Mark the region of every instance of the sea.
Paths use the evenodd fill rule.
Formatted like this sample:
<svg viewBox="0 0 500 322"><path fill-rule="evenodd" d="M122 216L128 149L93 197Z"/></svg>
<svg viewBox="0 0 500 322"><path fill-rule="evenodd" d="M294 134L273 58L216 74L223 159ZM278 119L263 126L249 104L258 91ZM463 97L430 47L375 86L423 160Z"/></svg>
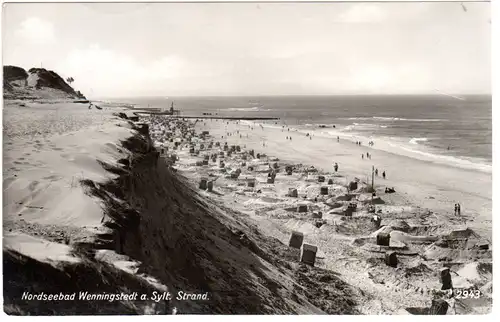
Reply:
<svg viewBox="0 0 500 322"><path fill-rule="evenodd" d="M492 97L488 95L451 96L445 95L392 96L275 96L253 97L142 97L114 99L113 101L133 104L137 108L168 108L173 100L175 108L181 110L181 115L192 116L207 114L222 116L275 117L280 120L260 122L275 127L289 126L311 135L329 137L334 141L338 136L343 139L362 142L366 146L370 140L374 142L373 148L422 160L491 173L492 169Z"/></svg>

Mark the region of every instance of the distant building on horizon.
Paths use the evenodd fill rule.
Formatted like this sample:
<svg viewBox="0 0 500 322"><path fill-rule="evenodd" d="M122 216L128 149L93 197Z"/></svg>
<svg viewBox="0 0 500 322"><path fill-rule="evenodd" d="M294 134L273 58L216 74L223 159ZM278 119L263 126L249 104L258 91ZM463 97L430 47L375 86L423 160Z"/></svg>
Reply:
<svg viewBox="0 0 500 322"><path fill-rule="evenodd" d="M179 116L180 114L180 110L178 109L174 109L174 103L172 100L171 106L167 114L175 116Z"/></svg>

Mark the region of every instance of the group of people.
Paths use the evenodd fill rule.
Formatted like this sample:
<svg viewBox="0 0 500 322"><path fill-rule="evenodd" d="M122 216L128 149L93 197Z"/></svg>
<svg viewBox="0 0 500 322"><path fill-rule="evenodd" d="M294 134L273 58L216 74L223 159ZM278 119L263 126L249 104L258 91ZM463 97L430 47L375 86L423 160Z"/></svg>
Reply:
<svg viewBox="0 0 500 322"><path fill-rule="evenodd" d="M386 187L385 189L385 193L395 193L395 191L394 187L390 188Z"/></svg>
<svg viewBox="0 0 500 322"><path fill-rule="evenodd" d="M386 173L387 172L383 171L382 176L385 180L386 178ZM378 175L378 169L375 169L374 172L377 177Z"/></svg>
<svg viewBox="0 0 500 322"><path fill-rule="evenodd" d="M371 153L370 155L367 151L366 155L367 159L371 159ZM364 159L364 154L360 155L362 156L362 159Z"/></svg>
<svg viewBox="0 0 500 322"><path fill-rule="evenodd" d="M454 211L455 215L460 215L461 211L461 207L459 203L456 203L454 207Z"/></svg>
<svg viewBox="0 0 500 322"><path fill-rule="evenodd" d="M373 141L369 141L369 144L368 142L369 146L373 146L374 144L374 142Z"/></svg>

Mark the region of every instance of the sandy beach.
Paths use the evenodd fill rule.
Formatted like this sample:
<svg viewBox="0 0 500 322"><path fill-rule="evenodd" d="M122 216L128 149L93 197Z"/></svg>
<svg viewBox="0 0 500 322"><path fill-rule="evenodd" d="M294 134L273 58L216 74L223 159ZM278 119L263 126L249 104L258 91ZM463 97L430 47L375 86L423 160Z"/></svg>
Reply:
<svg viewBox="0 0 500 322"><path fill-rule="evenodd" d="M100 109L90 109L81 104L66 102L51 103L11 101L6 107L4 175L4 253L9 294L16 294L24 290L16 281L24 277L23 261L32 260L31 269L68 285L68 289L106 290L113 293L116 288L146 292L175 291L208 292L213 299L205 303L193 301L134 302L134 308L126 310L128 301L120 301L108 307L78 307L78 312L128 312L146 314L236 312L240 313L419 314L433 310L434 300L446 301L450 307L448 314L487 313L491 307L491 245L489 241L491 196L473 193L475 189L486 189L489 176L477 174L477 180L450 182L464 173L460 170L422 162L359 146L346 140L338 142L315 136L310 139L304 134L241 121L215 120L185 120L164 116L139 115L116 104L99 103ZM480 299L460 300L441 289L440 271L449 268L454 288L478 289L482 295ZM13 296L8 297L6 308L10 313L37 312L65 312L72 308L45 306L37 309ZM63 273L70 267L87 270L96 286L90 289ZM369 193L371 164L380 169L375 181L375 198ZM450 208L456 199L466 206L460 216L454 215ZM113 274L122 278L106 286L103 274ZM312 262L304 257L306 247L315 250ZM388 236L389 244L381 245L378 240L380 234ZM303 236L299 244L291 241L295 233ZM361 152L373 155L371 160L361 159ZM231 294L236 284L245 293ZM37 285L38 289L51 290L45 282ZM391 251L393 258L398 263L389 264L387 257ZM385 193L385 187L395 187L395 193ZM339 164L338 172L333 171L333 161ZM384 169L388 175L385 180L379 175ZM32 121L28 128L25 122L28 115ZM346 214L352 203L356 210ZM357 181L352 191L346 189Z"/></svg>
<svg viewBox="0 0 500 322"><path fill-rule="evenodd" d="M356 177L362 180L371 182L371 167L373 166L379 170L379 175L375 177L375 185L382 188L394 187L398 193L390 198L396 198L399 204L408 204L429 209L444 219L454 216L454 204L458 202L463 206L461 214L464 225L480 231L491 239L492 224L491 220L492 202L491 188L492 180L491 173L462 169L414 159L389 153L369 147L366 141L363 146L358 146L351 141L342 139L338 143L335 139L316 136L311 138L291 127L290 132L285 129L278 129L276 125L268 126L262 123L253 124L249 122L241 122L211 121L197 122L197 129L211 131L215 139L219 139L223 136L228 143L244 145L257 151L278 156L282 159L293 162L309 164L326 171L333 171L334 162L339 163L339 174L345 177L346 182ZM366 159L366 152L371 153L372 159ZM382 171L386 171L387 179L382 178ZM293 140L287 140L286 136L291 136ZM361 154L365 154L365 158L361 159ZM257 124L262 124L262 128Z"/></svg>
<svg viewBox="0 0 500 322"><path fill-rule="evenodd" d="M486 2L298 2L290 3L176 3L6 3L3 8L3 117L2 242L3 310L8 315L386 315L481 315L493 312L493 141L491 67L491 6Z"/></svg>
<svg viewBox="0 0 500 322"><path fill-rule="evenodd" d="M454 273L453 286L466 288L475 287L469 274L488 261L489 255L480 250L477 254L472 244L487 242L491 228L488 210L491 206L491 197L476 194L466 181L449 187L443 180L463 175L462 169L453 169L405 158L363 147L347 141L334 142L320 137L308 138L305 134L263 126L228 120L204 120L196 122L197 133L211 133L191 142L191 153L186 145L179 144L175 154L179 159L175 167L192 180L194 186L204 179L213 182L213 190L202 194L246 215L262 231L287 245L294 230L304 234L304 242L318 247L316 266L337 272L347 283L356 287L372 299L364 299L359 311L365 314L398 314L412 312L412 307L425 307L438 291L436 278L444 260ZM374 212L383 218L380 230L371 224L370 194L357 189L352 199L342 199L347 192L346 184L359 178L362 187L368 188L371 183L366 178L371 164L388 173L386 181L378 176L375 181L376 193ZM380 262L387 251L375 245L375 236L384 231L391 234L390 249L398 254L398 269L394 271ZM349 203L341 200L355 200L359 210L351 217L345 217L339 208ZM455 234L467 235L468 246L443 246L442 240L456 239ZM467 200L471 206L459 216L452 213L454 200ZM477 189L487 189L488 175L479 176L484 182L475 182ZM289 176L283 172L286 165L294 165L294 171ZM308 209L306 213L297 213L295 209L305 203ZM372 160L361 159L360 155L368 150L372 156ZM269 183L269 171L277 171L274 182ZM289 196L289 189L297 188L298 198ZM320 187L329 187L327 197L320 194ZM385 187L395 187L396 193L384 193ZM460 304L453 304L455 314L461 314ZM263 156L255 158L248 154L250 150ZM433 183L425 174L432 174L438 183ZM334 173L333 162L339 163L339 171ZM319 174L327 177L323 183L318 182ZM202 166L203 154L206 159L215 158ZM165 146L159 134L159 148ZM247 183L253 181L256 186L249 188ZM316 169L309 173L311 165ZM285 139L291 134L292 141Z"/></svg>

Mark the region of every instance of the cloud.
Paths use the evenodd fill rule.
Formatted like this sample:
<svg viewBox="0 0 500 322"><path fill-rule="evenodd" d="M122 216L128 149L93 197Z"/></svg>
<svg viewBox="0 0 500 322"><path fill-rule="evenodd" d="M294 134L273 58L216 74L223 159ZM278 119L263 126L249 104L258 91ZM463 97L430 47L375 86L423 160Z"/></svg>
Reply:
<svg viewBox="0 0 500 322"><path fill-rule="evenodd" d="M339 17L339 22L352 23L372 23L381 22L386 19L386 15L379 5L369 4L357 4L350 7L346 12L342 13Z"/></svg>
<svg viewBox="0 0 500 322"><path fill-rule="evenodd" d="M95 44L83 49L76 49L72 50L57 69L64 73L67 76L72 76L75 80L75 86L83 92L92 95L91 92L95 94L104 93L108 93L112 95L132 95L141 94L144 90L159 91L166 81L172 80L181 76L181 71L184 67L183 61L178 57L173 55L169 56L164 56L159 59L143 64L139 63L135 58L127 54L100 47L101 46Z"/></svg>
<svg viewBox="0 0 500 322"><path fill-rule="evenodd" d="M49 22L36 17L29 17L22 22L20 28L15 33L24 40L30 43L39 45L46 44L51 44L55 42L56 38L55 34L55 30L53 24Z"/></svg>

